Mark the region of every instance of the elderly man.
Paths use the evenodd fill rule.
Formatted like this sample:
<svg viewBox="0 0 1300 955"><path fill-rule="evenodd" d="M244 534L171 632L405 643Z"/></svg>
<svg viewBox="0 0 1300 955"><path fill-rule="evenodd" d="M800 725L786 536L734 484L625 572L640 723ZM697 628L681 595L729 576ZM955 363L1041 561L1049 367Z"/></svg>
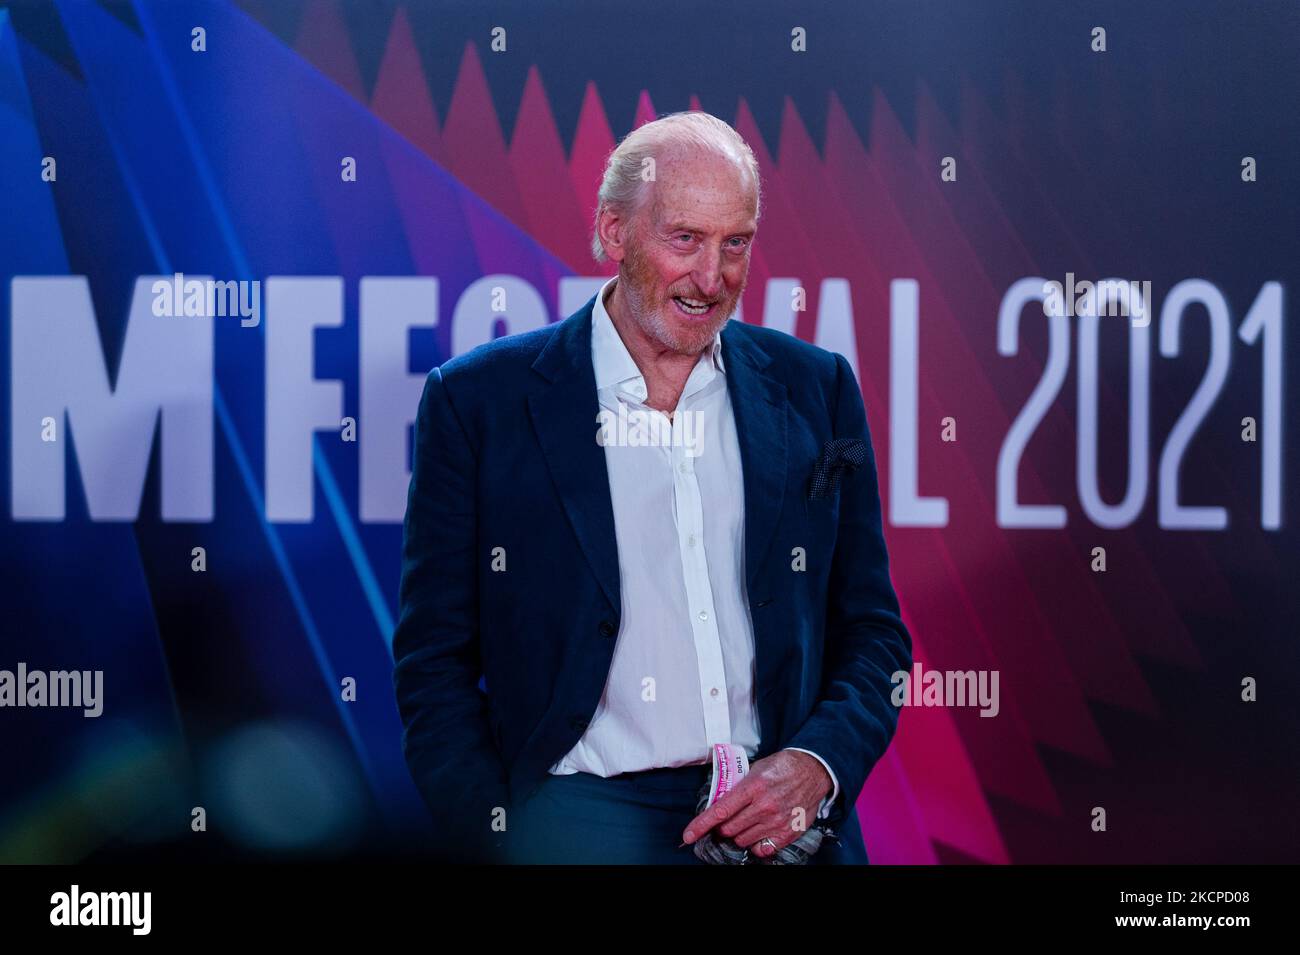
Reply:
<svg viewBox="0 0 1300 955"><path fill-rule="evenodd" d="M911 667L911 644L889 576L874 459L860 390L846 360L789 336L730 319L744 289L760 211L760 175L753 153L731 126L706 113L668 115L629 134L609 157L599 194L592 253L617 263L619 272L578 312L547 328L494 341L431 371L421 400L405 530L400 619L394 637L395 683L408 766L437 823L448 858L517 862L697 863L694 842L728 847L739 861L769 861L814 828L826 835L815 862L867 862L853 803L896 728L889 675ZM717 743L752 761L747 776L706 810L699 801Z"/></svg>

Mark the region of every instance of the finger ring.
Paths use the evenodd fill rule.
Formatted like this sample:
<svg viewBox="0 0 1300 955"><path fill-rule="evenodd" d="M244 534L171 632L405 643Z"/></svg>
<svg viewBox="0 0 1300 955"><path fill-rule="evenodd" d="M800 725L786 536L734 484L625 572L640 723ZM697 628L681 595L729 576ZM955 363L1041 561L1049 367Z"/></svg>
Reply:
<svg viewBox="0 0 1300 955"><path fill-rule="evenodd" d="M774 853L777 847L771 838L765 838L760 841L760 845L766 845L772 849Z"/></svg>

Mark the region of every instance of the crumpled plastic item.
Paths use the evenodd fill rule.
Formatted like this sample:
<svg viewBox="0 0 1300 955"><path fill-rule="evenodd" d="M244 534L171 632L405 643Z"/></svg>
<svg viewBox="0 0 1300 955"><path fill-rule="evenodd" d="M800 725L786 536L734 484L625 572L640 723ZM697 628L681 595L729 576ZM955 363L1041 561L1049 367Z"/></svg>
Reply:
<svg viewBox="0 0 1300 955"><path fill-rule="evenodd" d="M796 840L769 857L761 857L738 845L734 841L711 830L694 842L692 846L695 856L706 864L719 865L806 865L827 839L838 841L838 837L826 819L818 819ZM707 807L712 786L709 780L701 789L696 812L702 812Z"/></svg>

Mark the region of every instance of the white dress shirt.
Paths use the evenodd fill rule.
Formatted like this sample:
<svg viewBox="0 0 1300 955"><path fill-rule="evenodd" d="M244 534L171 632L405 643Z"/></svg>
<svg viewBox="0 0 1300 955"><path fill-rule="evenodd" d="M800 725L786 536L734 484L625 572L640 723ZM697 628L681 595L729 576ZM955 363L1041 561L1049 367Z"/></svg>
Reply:
<svg viewBox="0 0 1300 955"><path fill-rule="evenodd" d="M743 570L745 521L742 462L718 334L690 373L671 419L645 404L648 386L604 307L617 276L601 287L592 314L592 355L599 406L606 425L603 440L616 531L622 613L609 676L594 717L574 748L549 769L552 774L588 773L603 777L654 768L710 763L713 744L729 742L744 748L751 760L757 753L761 732L755 700L755 648ZM838 794L838 781L821 756L801 749L820 760L834 787L823 803L821 815ZM593 441L603 423L591 421Z"/></svg>

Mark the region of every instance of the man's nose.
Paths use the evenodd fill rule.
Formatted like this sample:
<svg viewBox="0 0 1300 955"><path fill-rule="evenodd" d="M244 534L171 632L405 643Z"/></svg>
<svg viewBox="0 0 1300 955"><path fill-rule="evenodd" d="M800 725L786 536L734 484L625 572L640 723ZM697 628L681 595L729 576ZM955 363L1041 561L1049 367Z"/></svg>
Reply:
<svg viewBox="0 0 1300 955"><path fill-rule="evenodd" d="M701 294L708 298L713 298L718 296L722 288L723 281L721 271L721 248L705 245L700 249L692 278Z"/></svg>

